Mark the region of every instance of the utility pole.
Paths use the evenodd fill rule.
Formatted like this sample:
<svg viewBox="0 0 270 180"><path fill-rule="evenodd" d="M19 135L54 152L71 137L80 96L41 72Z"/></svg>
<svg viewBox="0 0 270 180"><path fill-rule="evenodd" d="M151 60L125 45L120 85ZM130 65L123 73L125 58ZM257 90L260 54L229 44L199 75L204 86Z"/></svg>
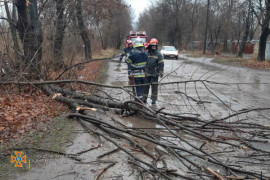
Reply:
<svg viewBox="0 0 270 180"><path fill-rule="evenodd" d="M207 53L206 52L207 40L208 28L209 22L209 18L210 4L210 0L208 0L207 5L207 9L206 24L205 30L204 43L203 54Z"/></svg>

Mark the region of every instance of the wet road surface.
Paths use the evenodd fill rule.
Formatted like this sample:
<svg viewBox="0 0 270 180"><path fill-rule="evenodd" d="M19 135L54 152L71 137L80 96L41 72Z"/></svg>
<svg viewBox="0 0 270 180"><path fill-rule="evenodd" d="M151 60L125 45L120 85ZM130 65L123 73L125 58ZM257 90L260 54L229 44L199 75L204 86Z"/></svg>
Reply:
<svg viewBox="0 0 270 180"><path fill-rule="evenodd" d="M168 112L183 114L200 114L202 119L209 120L207 119L218 118L226 116L230 113L245 109L264 108L270 108L270 71L259 71L250 69L225 66L211 63L212 58L189 58L184 55L180 55L180 60L173 60L165 59L165 65L164 76L160 81L161 83L168 82L199 80L204 80L211 81L214 83L200 82L194 82L175 84L160 86L157 107L161 107L164 106ZM108 84L119 86L128 85L127 70L126 63L109 63L107 83ZM115 97L118 96L123 101L129 100L130 96L117 90L111 90L111 94ZM269 112L259 112L259 114L269 117ZM148 98L148 104L151 104L151 100ZM221 83L226 83L226 85L220 84Z"/></svg>
<svg viewBox="0 0 270 180"><path fill-rule="evenodd" d="M162 107L166 108L166 112L177 114L184 116L194 116L206 121L222 118L241 111L249 109L266 108L270 108L270 71L261 71L244 68L240 68L227 66L211 63L212 58L189 58L184 55L180 55L180 60L175 60L165 59L164 77L160 81L161 83L190 81L195 80L201 80L203 81L165 85L159 86L159 94L157 106L151 107L158 109ZM127 78L127 72L126 63L110 63L109 66L107 84L124 86L122 85L128 85ZM230 118L226 121L232 121L245 120L246 123L257 123L266 126L270 126L270 110L264 111L253 111L249 113ZM161 127L153 122L147 122L144 120L137 120L132 118L128 118L123 121L127 125L134 128L153 127ZM125 102L131 98L127 95L116 90L111 90L111 95L120 97L118 98ZM270 151L270 142L266 143L251 143L253 146L268 152ZM270 167L251 166L247 165L246 168L252 171L255 169L270 173ZM223 151L221 146L217 147L216 144L209 143L207 146L208 150L217 151ZM203 142L192 141L192 137L189 141L197 145ZM182 142L181 146L189 149L191 147ZM223 135L216 132L212 136L218 136ZM148 106L151 106L151 100L148 98ZM231 153L231 156L235 156L240 155ZM227 155L221 158L226 158ZM209 83L205 81L211 81Z"/></svg>
<svg viewBox="0 0 270 180"><path fill-rule="evenodd" d="M156 106L150 106L152 100L148 99L148 105L152 108L159 108L165 106L166 112L175 113L175 114L199 117L206 121L217 118L223 117L243 109L251 109L261 107L270 107L270 72L253 70L244 68L238 68L218 65L210 62L213 59L203 58L191 58L181 55L179 60L165 60L165 77L159 82L167 82L199 80L207 80L215 83L208 83L203 81L164 85L159 87L159 98ZM108 164L104 163L96 163L96 157L115 148L112 144L104 141L103 146L95 150L86 153L80 156L85 163L80 163L68 158L62 157L40 164L40 167L35 167L28 173L17 179L54 179L58 180L79 179L94 179L98 172ZM127 155L120 151L101 160L119 161L115 166L107 170L102 179L138 179L139 176L127 162ZM153 121L146 120L141 117L121 117L111 112L104 114L96 114L105 121L111 121L111 117L115 118L122 123L131 128L144 128L153 133L160 133L150 128L162 128ZM107 79L106 84L117 86L121 86L128 85L127 70L126 64L122 63L115 59L115 62L109 62L108 66ZM90 148L98 144L96 137L87 133L78 124L76 137L72 145L67 147L66 153L76 153ZM265 125L270 125L270 115L269 111L261 111L259 112L252 112L248 114L250 122L257 121ZM106 92L113 97L122 101L126 101L131 99L130 95L122 91L115 89L106 89ZM179 167L182 166L172 157L166 157L172 168L175 165ZM157 147L152 144L141 141L145 148L151 151ZM208 149L215 149L216 146L206 145ZM225 85L216 83L235 83ZM184 143L183 147L191 148ZM269 145L264 148L269 150ZM188 136L183 134L181 136Z"/></svg>

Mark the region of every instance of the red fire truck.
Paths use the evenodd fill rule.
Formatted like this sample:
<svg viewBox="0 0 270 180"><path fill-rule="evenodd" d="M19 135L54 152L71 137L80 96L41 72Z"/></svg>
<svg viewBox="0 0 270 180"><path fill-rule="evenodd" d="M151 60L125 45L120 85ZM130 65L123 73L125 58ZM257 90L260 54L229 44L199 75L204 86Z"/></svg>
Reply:
<svg viewBox="0 0 270 180"><path fill-rule="evenodd" d="M146 48L147 48L149 43L149 39L148 36L147 36L145 31L137 31L139 32L134 31L130 31L129 37L128 35L127 37L125 47L128 47L127 40L130 40L134 43L137 38L141 38L139 39L144 43L145 47Z"/></svg>

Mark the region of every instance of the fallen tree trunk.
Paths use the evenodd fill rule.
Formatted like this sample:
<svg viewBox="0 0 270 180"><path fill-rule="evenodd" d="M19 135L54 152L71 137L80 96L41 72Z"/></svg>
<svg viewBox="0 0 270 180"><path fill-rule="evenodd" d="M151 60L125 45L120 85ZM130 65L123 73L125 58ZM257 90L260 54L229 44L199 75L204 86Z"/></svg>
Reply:
<svg viewBox="0 0 270 180"><path fill-rule="evenodd" d="M245 113L251 112L253 110L248 110L241 112L237 112L220 120L215 120L205 121L193 115L189 116L183 116L176 114L164 112L165 108L154 110L139 102L133 101L122 102L109 96L103 97L99 95L73 91L50 84L57 84L60 82L41 82L31 84L41 86L43 90L54 99L69 106L74 113L68 115L69 118L83 121L95 127L94 129L86 126L87 130L96 134L111 142L118 148L132 158L133 165L142 166L141 168L148 172L154 172L158 175L163 176L163 178L170 179L175 176L185 179L207 179L214 176L219 178L228 177L241 177L267 179L270 178L270 174L263 174L255 169L252 171L245 167L246 164L241 164L242 168L238 167L241 156L237 157L243 150L250 152L247 154L251 159L253 154L262 157L268 157L270 154L267 150L261 149L250 144L248 140L252 142L264 142L269 145L270 136L270 128L255 123L235 122L225 122L226 119L232 117ZM146 117L160 126L159 128L151 128L159 130L157 134L147 131L147 129L132 129L121 124L117 124L115 120L111 122L107 122L93 115L92 111L96 110L92 108L96 108L97 112L116 110L122 114L125 112L134 112L135 115ZM172 156L177 159L187 172L192 172L194 175L184 173L183 169L181 173L169 170L164 164L165 169L157 168L156 161L161 161L160 157L156 156L133 139L136 138L159 146L166 150L169 154L160 156ZM115 136L125 142L129 142L133 148L130 150L135 150L141 154L145 158L141 159L133 154L117 140L113 140ZM103 85L96 83L88 83L86 84L110 88L119 88L125 92L130 93L122 87ZM216 151L206 147L210 144L215 145ZM223 170L217 174L215 169L212 170L212 166ZM212 136L216 132L221 134L218 136ZM75 81L60 81L66 83L70 82L73 83ZM21 85L26 85L30 83L18 83ZM156 150L157 154L160 151ZM261 110L268 110L266 108ZM227 138L224 136L231 136Z"/></svg>

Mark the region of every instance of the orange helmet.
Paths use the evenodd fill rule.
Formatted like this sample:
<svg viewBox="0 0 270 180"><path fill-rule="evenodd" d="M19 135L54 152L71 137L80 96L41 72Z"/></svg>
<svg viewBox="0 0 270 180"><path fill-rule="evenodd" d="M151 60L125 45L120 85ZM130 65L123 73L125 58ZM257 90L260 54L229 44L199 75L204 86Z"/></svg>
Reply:
<svg viewBox="0 0 270 180"><path fill-rule="evenodd" d="M133 46L133 42L131 40L127 40L127 44L129 45L132 44Z"/></svg>
<svg viewBox="0 0 270 180"><path fill-rule="evenodd" d="M150 41L149 45L154 46L154 45L157 46L158 44L158 40L154 38L153 37Z"/></svg>

